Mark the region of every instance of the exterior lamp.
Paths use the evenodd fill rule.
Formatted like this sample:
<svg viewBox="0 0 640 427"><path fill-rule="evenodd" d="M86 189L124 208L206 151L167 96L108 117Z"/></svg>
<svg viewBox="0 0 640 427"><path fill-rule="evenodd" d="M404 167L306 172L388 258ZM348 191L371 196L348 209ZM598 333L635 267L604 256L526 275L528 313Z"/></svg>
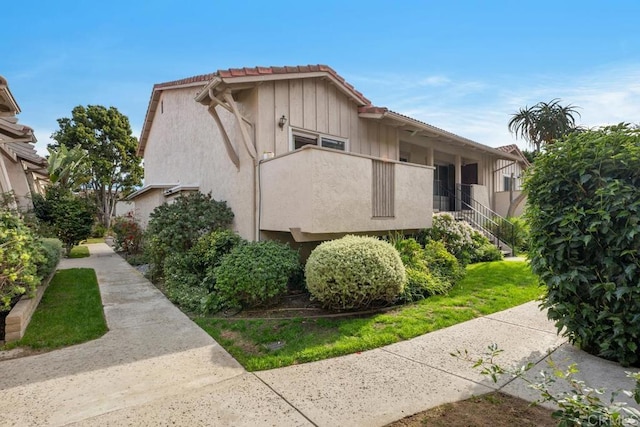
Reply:
<svg viewBox="0 0 640 427"><path fill-rule="evenodd" d="M278 122L278 126L282 129L283 129L287 122L287 117L284 115L282 115Z"/></svg>

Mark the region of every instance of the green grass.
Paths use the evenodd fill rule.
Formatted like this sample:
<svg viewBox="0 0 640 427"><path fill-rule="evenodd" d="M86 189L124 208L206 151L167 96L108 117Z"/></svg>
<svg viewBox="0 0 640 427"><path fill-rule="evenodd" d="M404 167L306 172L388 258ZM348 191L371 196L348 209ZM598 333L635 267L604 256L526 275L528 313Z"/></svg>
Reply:
<svg viewBox="0 0 640 427"><path fill-rule="evenodd" d="M76 246L71 249L71 250L69 254L69 258L81 258L88 257L91 255L87 246Z"/></svg>
<svg viewBox="0 0 640 427"><path fill-rule="evenodd" d="M105 243L105 239L101 237L102 238L90 238L82 242L83 243L89 244L100 243Z"/></svg>
<svg viewBox="0 0 640 427"><path fill-rule="evenodd" d="M103 312L103 308L96 275L93 269L80 268L76 269L59 270L54 276L34 314L23 338L15 343L11 343L9 347L30 347L36 349L54 349L93 340L105 334L108 330Z"/></svg>
<svg viewBox="0 0 640 427"><path fill-rule="evenodd" d="M543 290L525 262L507 261L475 264L468 267L466 277L445 296L436 296L386 313L360 318L334 319L256 320L244 319L240 320L201 318L194 319L201 327L222 345L249 371L268 369L329 358L375 348L411 338L478 317L506 309L541 297ZM285 342L284 348L274 351L268 351L264 345L278 341Z"/></svg>

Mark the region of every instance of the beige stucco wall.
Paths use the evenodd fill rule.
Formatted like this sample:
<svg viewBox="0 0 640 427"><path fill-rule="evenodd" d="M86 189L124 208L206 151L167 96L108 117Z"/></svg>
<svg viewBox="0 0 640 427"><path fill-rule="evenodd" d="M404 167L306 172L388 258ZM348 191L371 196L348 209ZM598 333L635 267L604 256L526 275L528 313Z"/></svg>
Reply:
<svg viewBox="0 0 640 427"><path fill-rule="evenodd" d="M254 164L242 141L238 125L232 114L218 106L217 110L240 159L240 168L237 170L227 155L219 129L205 107L194 100L195 95L202 88L198 87L167 90L163 92L153 121L144 155L145 177L145 184L179 183L185 185L199 185L200 191L204 193L210 192L215 200L226 200L235 214L234 227L243 238L254 239L253 214L253 184ZM250 94L237 102L244 116L252 117L247 104L255 103L255 95ZM139 208L140 202L136 201L136 209L144 223L149 212L149 207Z"/></svg>
<svg viewBox="0 0 640 427"><path fill-rule="evenodd" d="M510 203L510 192L506 191L507 192L503 191L495 193L495 212L504 217L506 217ZM517 206L514 216L519 216L523 214L526 207L526 198ZM521 193L521 191L513 191L513 199L515 200Z"/></svg>
<svg viewBox="0 0 640 427"><path fill-rule="evenodd" d="M372 218L372 157L350 154L314 147L305 147L299 151L261 163L261 197L262 203L261 230L288 231L292 228L300 228L303 233L336 233L425 228L431 226L433 172L432 168L395 162L395 218Z"/></svg>
<svg viewBox="0 0 640 427"><path fill-rule="evenodd" d="M159 189L151 189L136 197L134 204L134 209L135 217L143 228L147 226L150 215L156 207L164 203L163 189L157 188Z"/></svg>
<svg viewBox="0 0 640 427"><path fill-rule="evenodd" d="M3 187L3 192L13 191L19 208L24 211L31 209L33 206L31 199L31 193L25 172L21 162L14 162L1 155L2 157L1 161L4 163L4 169L8 178L10 188L6 190Z"/></svg>

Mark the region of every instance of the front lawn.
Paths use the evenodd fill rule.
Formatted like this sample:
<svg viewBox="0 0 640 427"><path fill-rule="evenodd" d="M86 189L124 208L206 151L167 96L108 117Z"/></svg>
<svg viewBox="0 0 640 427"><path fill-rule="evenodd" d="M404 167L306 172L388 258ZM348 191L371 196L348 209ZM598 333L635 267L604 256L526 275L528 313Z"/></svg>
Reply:
<svg viewBox="0 0 640 427"><path fill-rule="evenodd" d="M91 255L87 246L76 246L71 249L71 250L68 256L70 258L81 258L88 257Z"/></svg>
<svg viewBox="0 0 640 427"><path fill-rule="evenodd" d="M94 269L78 268L72 269L58 270L52 279L28 326L24 337L20 340L6 346L7 348L22 347L29 347L35 349L54 349L84 342L98 338L108 331L106 323L96 275Z"/></svg>
<svg viewBox="0 0 640 427"><path fill-rule="evenodd" d="M498 261L469 265L465 278L446 295L433 297L385 313L358 318L285 319L224 319L201 317L193 320L198 324L238 360L249 371L263 370L329 358L375 348L411 338L475 318L522 304L540 297L543 291L527 263L515 261ZM269 350L267 346L278 349Z"/></svg>

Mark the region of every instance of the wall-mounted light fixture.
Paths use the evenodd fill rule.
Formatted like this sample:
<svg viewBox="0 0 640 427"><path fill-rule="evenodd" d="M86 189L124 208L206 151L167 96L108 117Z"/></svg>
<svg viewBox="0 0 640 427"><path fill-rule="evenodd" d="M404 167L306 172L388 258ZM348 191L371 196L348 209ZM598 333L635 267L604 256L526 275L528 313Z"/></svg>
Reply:
<svg viewBox="0 0 640 427"><path fill-rule="evenodd" d="M284 115L282 115L278 122L278 126L282 129L283 129L287 122L287 117Z"/></svg>

